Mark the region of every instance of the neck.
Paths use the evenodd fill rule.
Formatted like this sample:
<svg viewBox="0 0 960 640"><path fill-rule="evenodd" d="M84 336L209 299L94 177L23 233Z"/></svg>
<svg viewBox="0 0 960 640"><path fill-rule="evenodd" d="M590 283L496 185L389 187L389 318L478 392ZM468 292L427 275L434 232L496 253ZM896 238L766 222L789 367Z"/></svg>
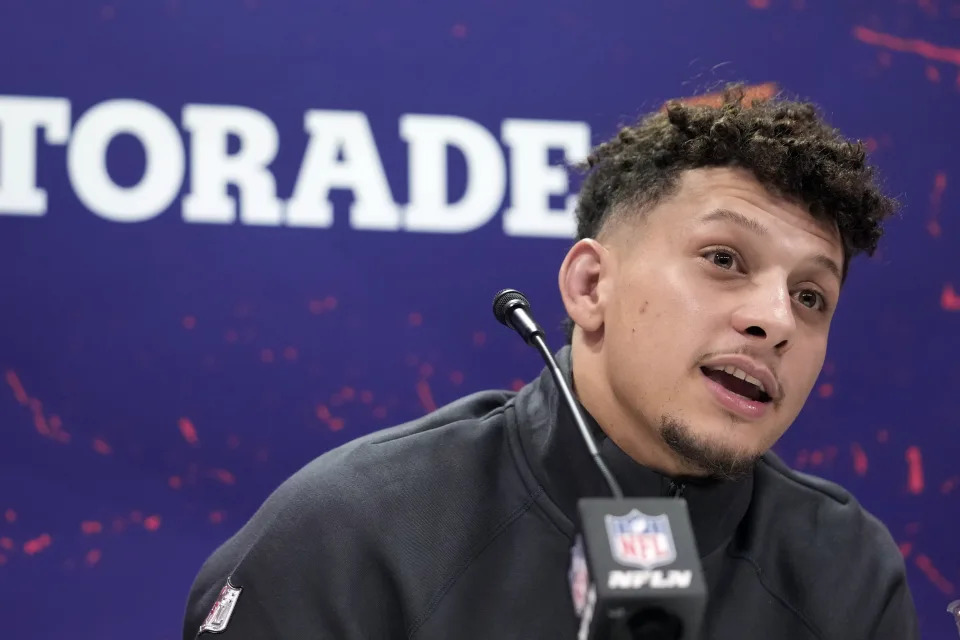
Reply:
<svg viewBox="0 0 960 640"><path fill-rule="evenodd" d="M637 463L673 478L703 475L700 470L693 469L672 450L662 439L652 416L640 416L626 410L616 397L604 373L603 355L600 349L586 343L575 336L571 344L571 374L575 392L581 404L595 419L608 438Z"/></svg>

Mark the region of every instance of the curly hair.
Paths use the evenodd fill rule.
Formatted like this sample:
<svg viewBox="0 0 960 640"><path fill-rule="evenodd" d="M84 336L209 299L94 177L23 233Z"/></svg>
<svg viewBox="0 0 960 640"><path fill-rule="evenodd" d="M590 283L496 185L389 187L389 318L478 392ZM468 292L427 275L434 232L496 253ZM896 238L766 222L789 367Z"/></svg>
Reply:
<svg viewBox="0 0 960 640"><path fill-rule="evenodd" d="M720 166L748 169L772 193L805 206L815 218L837 224L844 249L843 275L845 280L851 258L862 252L872 256L882 235L881 222L897 210L897 202L883 194L877 184L875 168L868 164L862 142L851 142L822 120L813 104L774 97L745 104L745 90L741 84L725 87L720 105L686 104L676 100L667 103L664 110L642 117L637 124L622 128L616 137L594 148L585 161L575 167L587 173L581 187L576 211L577 240L595 237L612 217L647 210L677 191L683 170ZM568 341L572 331L572 322L567 322Z"/></svg>

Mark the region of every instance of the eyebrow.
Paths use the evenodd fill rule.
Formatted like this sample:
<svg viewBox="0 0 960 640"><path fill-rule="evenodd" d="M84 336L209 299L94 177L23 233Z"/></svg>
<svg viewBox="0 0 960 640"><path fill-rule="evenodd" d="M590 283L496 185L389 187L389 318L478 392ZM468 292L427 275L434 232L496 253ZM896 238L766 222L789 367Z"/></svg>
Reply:
<svg viewBox="0 0 960 640"><path fill-rule="evenodd" d="M760 222L736 211L718 208L705 215L701 220L705 223L717 221L725 221L741 227L762 238L770 237L769 230ZM839 282L843 280L841 269L831 258L821 253L811 257L814 263L835 276Z"/></svg>

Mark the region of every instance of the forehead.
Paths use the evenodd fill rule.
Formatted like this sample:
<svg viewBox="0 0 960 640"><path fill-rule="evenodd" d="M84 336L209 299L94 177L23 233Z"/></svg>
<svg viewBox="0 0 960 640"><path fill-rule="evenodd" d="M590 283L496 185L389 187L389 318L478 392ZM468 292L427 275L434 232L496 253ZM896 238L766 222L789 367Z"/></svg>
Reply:
<svg viewBox="0 0 960 640"><path fill-rule="evenodd" d="M840 261L843 254L842 242L837 225L832 221L816 219L805 206L778 196L762 185L747 169L719 167L688 170L681 175L677 190L639 217L646 230L640 235L649 236L687 237L692 233L711 228L736 227L744 228L744 224L736 224L733 216L716 215L717 210L731 212L755 223L753 231L765 230L764 239L775 244L784 244L801 251L824 253Z"/></svg>

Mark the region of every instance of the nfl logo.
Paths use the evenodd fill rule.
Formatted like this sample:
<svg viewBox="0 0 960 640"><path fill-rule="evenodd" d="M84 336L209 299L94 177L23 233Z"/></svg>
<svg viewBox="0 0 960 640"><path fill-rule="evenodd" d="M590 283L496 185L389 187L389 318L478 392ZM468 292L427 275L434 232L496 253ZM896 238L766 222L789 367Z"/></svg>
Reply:
<svg viewBox="0 0 960 640"><path fill-rule="evenodd" d="M676 551L667 515L649 516L634 508L630 513L623 516L605 516L605 522L613 556L616 561L623 565L650 569L672 563L676 558Z"/></svg>

